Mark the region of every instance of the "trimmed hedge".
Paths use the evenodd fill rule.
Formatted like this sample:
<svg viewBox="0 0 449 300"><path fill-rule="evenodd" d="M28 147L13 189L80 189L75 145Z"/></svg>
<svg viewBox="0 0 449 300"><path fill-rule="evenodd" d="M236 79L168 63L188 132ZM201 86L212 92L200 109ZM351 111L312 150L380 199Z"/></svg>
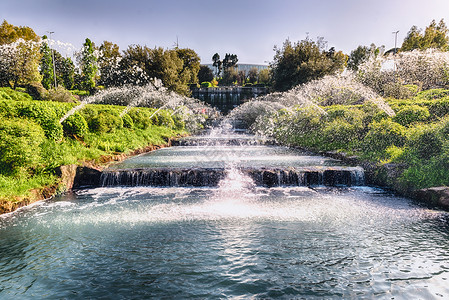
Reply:
<svg viewBox="0 0 449 300"><path fill-rule="evenodd" d="M57 115L54 109L50 106L42 105L45 103L39 102L34 101L29 103L20 103L23 105L19 105L17 111L17 116L29 118L34 120L41 126L44 131L47 138L54 140L58 140L62 139L63 135L63 130L62 126L59 122Z"/></svg>
<svg viewBox="0 0 449 300"><path fill-rule="evenodd" d="M0 123L0 173L5 174L13 174L20 168L26 168L29 166L34 166L39 162L40 156L40 150L39 146L45 139L45 134L41 127L36 123L30 120L19 118L15 118L11 119L2 119Z"/></svg>
<svg viewBox="0 0 449 300"><path fill-rule="evenodd" d="M395 117L392 119L396 122L404 126L408 126L414 123L421 122L428 120L430 116L429 109L426 107L415 105L409 105L411 106L406 106L397 112Z"/></svg>
<svg viewBox="0 0 449 300"><path fill-rule="evenodd" d="M140 108L132 108L128 113L128 114L131 118L135 127L139 129L146 129L151 126L153 121L157 121L157 117L156 115L151 118L153 119L150 119L151 114L149 110Z"/></svg>
<svg viewBox="0 0 449 300"><path fill-rule="evenodd" d="M24 101L30 101L34 99L28 94L24 92L16 91L8 87L1 87L0 90L0 100L5 100Z"/></svg>
<svg viewBox="0 0 449 300"><path fill-rule="evenodd" d="M62 123L63 129L65 134L71 136L83 137L87 132L88 130L88 126L86 121L80 113L76 112L70 116L65 120Z"/></svg>

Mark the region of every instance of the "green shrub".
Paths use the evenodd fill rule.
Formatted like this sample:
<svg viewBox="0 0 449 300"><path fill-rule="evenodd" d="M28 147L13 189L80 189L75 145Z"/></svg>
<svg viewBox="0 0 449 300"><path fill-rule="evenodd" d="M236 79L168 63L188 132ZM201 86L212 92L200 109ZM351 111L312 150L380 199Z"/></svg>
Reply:
<svg viewBox="0 0 449 300"><path fill-rule="evenodd" d="M72 95L85 96L89 96L89 91L79 90L71 90L69 91Z"/></svg>
<svg viewBox="0 0 449 300"><path fill-rule="evenodd" d="M296 108L292 114L285 110L280 110L275 122L285 128L284 130L277 131L276 136L288 143L296 143L303 146L314 147L322 143L323 136L321 131L324 124L322 120L323 112L320 111L313 107L307 107L303 108ZM277 124L275 127L279 127Z"/></svg>
<svg viewBox="0 0 449 300"><path fill-rule="evenodd" d="M322 131L325 150L342 149L348 149L353 143L358 143L359 139L359 135L362 130L359 126L351 124L343 119L335 119L333 122L327 123Z"/></svg>
<svg viewBox="0 0 449 300"><path fill-rule="evenodd" d="M83 137L88 130L88 126L86 121L80 113L76 112L74 114L70 115L67 119L62 122L63 129L65 134L70 136L74 136Z"/></svg>
<svg viewBox="0 0 449 300"><path fill-rule="evenodd" d="M420 93L421 88L420 86L413 84L405 84L407 85L403 85L403 87L409 90L413 97L415 97L418 93L419 91Z"/></svg>
<svg viewBox="0 0 449 300"><path fill-rule="evenodd" d="M117 115L109 113L106 111L100 111L97 116L92 119L89 125L90 130L93 132L103 133L110 132L115 132L117 128L118 129L123 127L123 121L121 117Z"/></svg>
<svg viewBox="0 0 449 300"><path fill-rule="evenodd" d="M58 88L50 90L43 96L44 100L49 101L72 103L74 103L78 101L72 96L71 92L62 87L58 87Z"/></svg>
<svg viewBox="0 0 449 300"><path fill-rule="evenodd" d="M201 85L202 88L205 88L212 87L212 84L209 82L202 82Z"/></svg>
<svg viewBox="0 0 449 300"><path fill-rule="evenodd" d="M12 174L16 172L18 168L23 168L36 165L40 159L39 145L45 140L45 134L41 127L37 124L31 121L24 119L15 118L13 119L3 119L0 125L0 172L4 174Z"/></svg>
<svg viewBox="0 0 449 300"><path fill-rule="evenodd" d="M43 86L41 82L32 82L26 86L26 92L35 100L42 100L44 97L47 91Z"/></svg>
<svg viewBox="0 0 449 300"><path fill-rule="evenodd" d="M126 114L122 116L123 123L123 127L126 128L130 129L134 127L134 123L131 117L127 114Z"/></svg>
<svg viewBox="0 0 449 300"><path fill-rule="evenodd" d="M4 101L0 100L0 117L12 117L17 115L17 107L14 102L10 101Z"/></svg>
<svg viewBox="0 0 449 300"><path fill-rule="evenodd" d="M396 116L392 119L396 122L404 126L407 126L417 122L422 122L427 120L430 116L429 110L425 107L420 106L416 105L412 105L410 106L406 106L396 113Z"/></svg>
<svg viewBox="0 0 449 300"><path fill-rule="evenodd" d="M181 115L177 114L176 114L172 116L173 122L174 120L174 125L175 129L181 130L185 129L185 123L182 118Z"/></svg>
<svg viewBox="0 0 449 300"><path fill-rule="evenodd" d="M0 100L5 100L24 101L28 101L33 100L31 96L25 92L19 91L18 89L14 90L8 87L3 87L1 88L0 89Z"/></svg>
<svg viewBox="0 0 449 300"><path fill-rule="evenodd" d="M440 134L447 139L449 139L449 116L445 117L447 118L442 119L438 125L439 125Z"/></svg>
<svg viewBox="0 0 449 300"><path fill-rule="evenodd" d="M434 156L439 155L442 151L443 146L443 142L440 136L438 129L434 127L429 127L425 128L416 128L414 133L412 133L409 142L407 143L411 150L417 154L418 158L427 160Z"/></svg>
<svg viewBox="0 0 449 300"><path fill-rule="evenodd" d="M417 94L415 98L417 99L426 100L440 99L445 97L449 96L449 90L445 89L430 89L428 90L422 91Z"/></svg>
<svg viewBox="0 0 449 300"><path fill-rule="evenodd" d="M59 122L59 120L53 107L49 106L44 102L33 101L33 102L26 103L22 102L18 107L17 115L20 117L27 117L32 119L36 121L41 126L44 131L47 138L54 140L58 140L62 139L63 135L63 130L62 126Z"/></svg>
<svg viewBox="0 0 449 300"><path fill-rule="evenodd" d="M128 114L131 118L133 121L135 127L141 129L146 129L151 126L152 122L158 122L158 118L155 114L150 121L150 117L152 114L148 109L138 108L132 108L128 113Z"/></svg>
<svg viewBox="0 0 449 300"><path fill-rule="evenodd" d="M12 98L4 91L0 89L0 100L12 100Z"/></svg>
<svg viewBox="0 0 449 300"><path fill-rule="evenodd" d="M449 182L449 172L447 171L449 168L449 151L444 151L441 155L432 157L424 162L422 161L414 162L402 175L400 179L402 185L410 189L418 189L439 186L447 186Z"/></svg>
<svg viewBox="0 0 449 300"><path fill-rule="evenodd" d="M408 85L403 85L400 83L388 83L383 86L384 94L382 94L386 97L392 97L398 99L407 99L411 98L415 96L418 90L418 86Z"/></svg>
<svg viewBox="0 0 449 300"><path fill-rule="evenodd" d="M432 101L429 105L429 110L430 114L434 117L443 117L449 114L449 100L448 98L444 98L440 100Z"/></svg>
<svg viewBox="0 0 449 300"><path fill-rule="evenodd" d="M174 126L174 122L169 111L164 110L160 110L157 115L158 119L158 123L156 124L159 126L165 126L171 128L175 127Z"/></svg>
<svg viewBox="0 0 449 300"><path fill-rule="evenodd" d="M94 106L96 105L87 105L87 106L80 110L79 113L83 116L87 123L89 125L92 120L92 119L98 116L98 112L96 107Z"/></svg>
<svg viewBox="0 0 449 300"><path fill-rule="evenodd" d="M406 140L406 128L399 124L388 119L384 119L379 122L374 122L369 125L369 130L363 141L363 149L367 152L382 152L389 147L393 145L397 147L401 147L405 144Z"/></svg>
<svg viewBox="0 0 449 300"><path fill-rule="evenodd" d="M327 116L326 114L325 119L329 122L340 119L344 120L352 124L356 123L360 123L361 124L365 116L365 113L360 109L354 106L348 106L336 105L330 107L326 110Z"/></svg>

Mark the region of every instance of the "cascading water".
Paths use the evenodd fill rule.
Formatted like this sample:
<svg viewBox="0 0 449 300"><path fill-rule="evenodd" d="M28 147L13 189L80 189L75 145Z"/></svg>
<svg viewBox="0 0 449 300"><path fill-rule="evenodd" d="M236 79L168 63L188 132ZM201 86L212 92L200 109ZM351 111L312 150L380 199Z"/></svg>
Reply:
<svg viewBox="0 0 449 300"><path fill-rule="evenodd" d="M106 171L105 179L128 172L145 173L166 170L152 177L161 182L167 179L170 184L150 184L141 180L140 184L105 183L104 187L85 189L22 209L14 213L0 217L0 299L37 298L132 298L302 298L313 299L354 298L436 298L449 295L447 283L449 268L449 217L446 213L418 206L408 199L396 197L381 189L363 186L363 181L345 182L351 175L361 179L361 168L343 166L337 161L287 148L256 143L257 138L230 131L226 129L212 130L211 135L189 139L188 145L162 149L130 159L112 166ZM333 171L332 184L316 181L309 184L285 184L287 174L309 170L310 180L322 178L326 171ZM182 176L211 184L180 184ZM220 175L204 174L198 179L199 170L213 172ZM235 139L234 143L225 143L226 138ZM260 182L254 174L262 174Z"/></svg>

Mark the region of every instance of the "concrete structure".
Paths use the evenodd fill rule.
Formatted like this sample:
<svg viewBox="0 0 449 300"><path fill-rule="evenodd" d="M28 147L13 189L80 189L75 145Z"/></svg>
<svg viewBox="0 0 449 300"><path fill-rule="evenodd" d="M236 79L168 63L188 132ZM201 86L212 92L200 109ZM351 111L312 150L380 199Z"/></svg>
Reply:
<svg viewBox="0 0 449 300"><path fill-rule="evenodd" d="M221 112L226 113L239 105L248 99L255 98L259 96L267 94L267 87L212 87L208 88L192 88L192 97L203 101L207 103L220 110Z"/></svg>

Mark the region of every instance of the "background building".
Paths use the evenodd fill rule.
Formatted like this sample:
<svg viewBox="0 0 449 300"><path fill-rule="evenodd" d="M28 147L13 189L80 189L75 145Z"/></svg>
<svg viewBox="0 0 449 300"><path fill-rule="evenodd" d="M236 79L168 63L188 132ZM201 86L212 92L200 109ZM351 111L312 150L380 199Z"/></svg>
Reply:
<svg viewBox="0 0 449 300"><path fill-rule="evenodd" d="M257 68L257 69L259 72L264 69L268 69L269 67L268 65L256 64L244 64L238 63L236 67L237 71L243 71L246 73L247 73L253 68ZM201 65L206 66L210 68L214 73L215 76L216 74L215 75L216 68L211 64L203 64Z"/></svg>

